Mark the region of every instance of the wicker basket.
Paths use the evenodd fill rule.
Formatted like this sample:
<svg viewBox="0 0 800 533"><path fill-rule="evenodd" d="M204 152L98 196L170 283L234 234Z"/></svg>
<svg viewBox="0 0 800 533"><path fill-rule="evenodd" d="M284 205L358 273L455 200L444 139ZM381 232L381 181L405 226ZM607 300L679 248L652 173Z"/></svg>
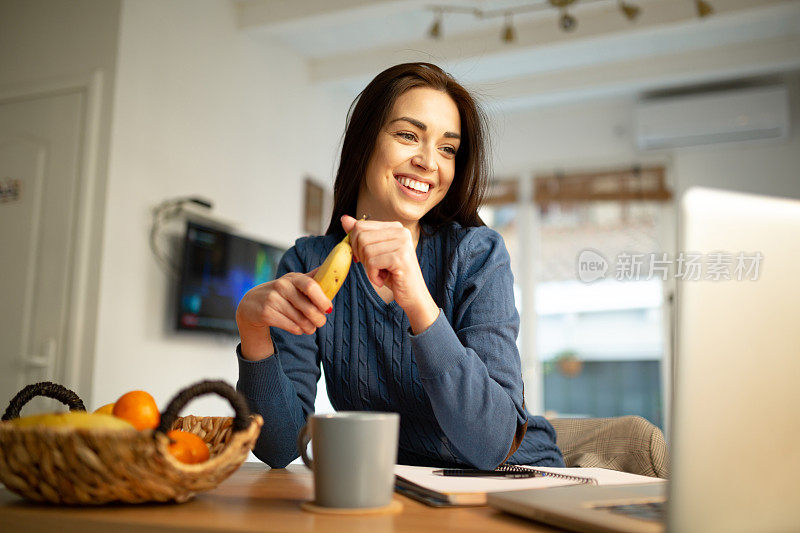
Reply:
<svg viewBox="0 0 800 533"><path fill-rule="evenodd" d="M186 501L196 493L214 488L241 466L257 441L263 421L259 415L250 415L246 400L234 389L223 381L204 381L182 390L162 413L160 426L155 430L138 431L134 430L84 429L36 426L30 427L16 427L5 421L18 417L21 407L35 396L49 396L67 404L71 410L86 410L77 394L57 384L40 383L26 387L11 402L0 424L0 481L10 490L28 499L41 502L90 505L117 502L137 503L150 502ZM203 463L185 464L178 461L168 451L169 439L165 433L170 429L179 429L197 434L209 445L211 458ZM230 401L235 411L235 417L176 417L181 409L194 397L215 392Z"/></svg>

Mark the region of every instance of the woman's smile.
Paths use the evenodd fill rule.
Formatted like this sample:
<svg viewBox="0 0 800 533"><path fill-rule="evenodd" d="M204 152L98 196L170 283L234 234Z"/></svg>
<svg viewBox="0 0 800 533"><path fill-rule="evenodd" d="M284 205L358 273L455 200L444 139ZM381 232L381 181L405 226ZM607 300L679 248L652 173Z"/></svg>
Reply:
<svg viewBox="0 0 800 533"><path fill-rule="evenodd" d="M418 177L406 174L395 174L394 177L398 187L402 192L404 194L414 201L425 201L430 195L433 187L430 183L420 180Z"/></svg>

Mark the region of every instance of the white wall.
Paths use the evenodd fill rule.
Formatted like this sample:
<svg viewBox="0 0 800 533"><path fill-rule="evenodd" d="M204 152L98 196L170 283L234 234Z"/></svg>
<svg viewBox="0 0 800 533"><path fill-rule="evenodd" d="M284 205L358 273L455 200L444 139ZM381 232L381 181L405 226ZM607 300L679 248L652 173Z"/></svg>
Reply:
<svg viewBox="0 0 800 533"><path fill-rule="evenodd" d="M791 129L789 138L783 141L730 145L722 145L712 148L689 148L679 151L675 156L674 173L677 179L677 190L681 192L693 185L721 188L738 191L794 198L800 198L800 75L794 74L788 82L790 97Z"/></svg>
<svg viewBox="0 0 800 533"><path fill-rule="evenodd" d="M497 112L491 115L491 135L493 146L495 176L515 176L530 171L541 171L550 172L557 169L565 170L595 165L630 163L635 156L635 150L626 128L630 119L633 102L632 98L619 98L595 102L583 103L521 111ZM485 107L492 108L492 101L487 101Z"/></svg>
<svg viewBox="0 0 800 533"><path fill-rule="evenodd" d="M800 77L796 74L789 78L792 122L789 139L756 143L732 143L654 152L641 152L635 146L632 129L635 100L629 97L538 109L522 112L496 113L493 121L495 149L495 174L499 176L514 176L529 171L570 170L603 166L625 166L637 162L659 162L667 165L668 176L677 197L690 186L697 185L764 194L800 198Z"/></svg>
<svg viewBox="0 0 800 533"><path fill-rule="evenodd" d="M123 391L140 388L150 391L161 406L181 387L206 377L236 381L235 339L176 333L171 326L172 285L150 253L147 241L152 207L166 198L194 194L213 199L217 216L238 221L243 232L286 246L301 234L303 176L308 173L326 181L338 132L330 133L330 114L325 108L325 99L308 86L304 64L293 53L237 29L232 2L135 0L123 2L121 22L101 280L101 292L93 404L112 401ZM226 414L230 409L216 398L199 400L188 410L195 413Z"/></svg>

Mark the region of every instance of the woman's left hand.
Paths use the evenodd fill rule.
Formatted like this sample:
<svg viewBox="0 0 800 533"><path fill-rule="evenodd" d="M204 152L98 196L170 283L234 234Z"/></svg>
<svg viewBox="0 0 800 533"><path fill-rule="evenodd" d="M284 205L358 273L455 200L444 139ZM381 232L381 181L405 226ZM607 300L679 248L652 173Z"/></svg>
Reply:
<svg viewBox="0 0 800 533"><path fill-rule="evenodd" d="M434 322L440 310L430 294L426 285L418 262L411 232L399 222L390 222L363 220L357 220L345 214L341 219L343 229L350 234L350 243L353 250L355 260L362 263L371 282L378 287L386 286L392 290L394 300L403 308L409 318L412 331L417 334L426 329Z"/></svg>

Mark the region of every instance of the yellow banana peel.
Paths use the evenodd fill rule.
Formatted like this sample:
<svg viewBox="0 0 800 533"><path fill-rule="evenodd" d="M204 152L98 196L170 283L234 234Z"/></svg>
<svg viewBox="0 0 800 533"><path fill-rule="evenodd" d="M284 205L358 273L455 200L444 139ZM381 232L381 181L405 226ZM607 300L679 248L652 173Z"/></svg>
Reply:
<svg viewBox="0 0 800 533"><path fill-rule="evenodd" d="M338 243L328 255L323 263L317 271L314 278L319 284L327 297L332 300L342 286L351 266L353 254L350 244L350 237L349 233L342 241Z"/></svg>

